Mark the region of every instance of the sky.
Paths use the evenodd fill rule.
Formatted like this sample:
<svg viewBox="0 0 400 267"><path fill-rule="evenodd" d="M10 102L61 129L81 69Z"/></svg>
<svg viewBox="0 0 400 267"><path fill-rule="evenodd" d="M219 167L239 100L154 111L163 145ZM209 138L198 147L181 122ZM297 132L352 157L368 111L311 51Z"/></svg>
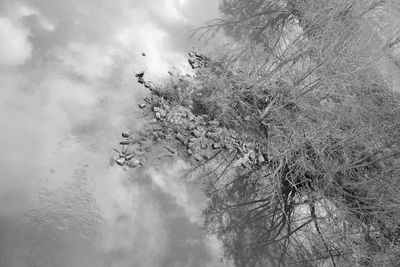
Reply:
<svg viewBox="0 0 400 267"><path fill-rule="evenodd" d="M193 185L181 178L182 171L188 167L182 162L154 165L144 169L127 171L109 165L109 158L114 155L112 149L119 142L121 131L141 128L142 122L137 105L147 92L135 82L134 74L145 69L147 78L157 80L166 79L168 70L175 66L181 71L187 71L186 56L190 48L200 45L198 40L188 38L190 26L199 26L218 15L217 0L151 0L147 1L127 0L87 0L75 1L53 0L0 0L0 126L0 266L177 266L225 266L220 262L221 250L216 238L203 235L200 229L200 213L203 203L201 195Z"/></svg>

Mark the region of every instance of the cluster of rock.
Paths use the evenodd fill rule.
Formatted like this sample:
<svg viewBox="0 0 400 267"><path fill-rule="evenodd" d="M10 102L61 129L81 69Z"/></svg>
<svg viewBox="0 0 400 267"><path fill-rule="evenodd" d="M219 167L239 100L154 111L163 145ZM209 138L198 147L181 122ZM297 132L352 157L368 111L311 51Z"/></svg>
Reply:
<svg viewBox="0 0 400 267"><path fill-rule="evenodd" d="M227 129L217 120L211 118L206 115L194 115L189 107L184 106L173 103L158 94L156 90L145 86L147 83L143 80L144 73L135 74L139 83L150 89L151 95L144 99L145 103L140 103L139 106L149 118L149 122L144 131L147 134L143 134L138 138L143 141L141 151L149 149L143 148L143 144L145 140L152 141L146 144L151 146L161 145L169 155L179 155L194 163L204 162L217 156L231 156L235 159L232 160L233 166L247 168L253 165L263 164L265 160L262 147L257 142L248 140L244 137L240 137L232 130ZM121 141L122 150L115 162L121 166L136 167L143 164L140 160L135 158L135 152L127 151L126 147L133 143L138 144L138 139L131 139L132 133L121 133L125 140ZM191 58L195 57L205 64L208 58L198 53L190 52Z"/></svg>
<svg viewBox="0 0 400 267"><path fill-rule="evenodd" d="M141 147L144 143L145 140L142 138L133 138L134 132L132 131L126 131L121 134L124 139L120 141L121 150L114 149L118 154L117 156L113 157L110 163L112 166L115 163L121 166L125 166L129 167L134 168L141 166L143 166L143 161L141 157L145 154Z"/></svg>

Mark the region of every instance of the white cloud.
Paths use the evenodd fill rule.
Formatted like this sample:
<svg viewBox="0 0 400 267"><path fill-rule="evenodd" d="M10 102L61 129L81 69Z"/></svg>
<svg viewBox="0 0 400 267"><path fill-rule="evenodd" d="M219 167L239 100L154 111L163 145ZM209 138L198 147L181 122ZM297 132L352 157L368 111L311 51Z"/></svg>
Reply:
<svg viewBox="0 0 400 267"><path fill-rule="evenodd" d="M1 37L0 48L0 65L13 66L24 64L31 56L32 50L32 46L28 40L29 35L30 35L29 31L23 28L16 24L8 18L0 18L0 33Z"/></svg>
<svg viewBox="0 0 400 267"><path fill-rule="evenodd" d="M180 160L173 165L169 164L165 164L159 171L153 168L149 168L148 172L154 184L158 186L165 194L171 196L175 200L175 204L183 209L187 218L189 219L191 223L200 223L200 211L202 207L202 203L199 192L190 188L189 184L185 182L182 176L184 172L188 167L182 160Z"/></svg>

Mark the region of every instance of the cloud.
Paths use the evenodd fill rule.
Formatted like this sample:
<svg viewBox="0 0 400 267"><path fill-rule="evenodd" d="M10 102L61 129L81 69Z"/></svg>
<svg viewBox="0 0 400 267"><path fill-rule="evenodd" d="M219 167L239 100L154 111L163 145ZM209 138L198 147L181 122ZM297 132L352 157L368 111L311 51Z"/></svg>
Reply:
<svg viewBox="0 0 400 267"><path fill-rule="evenodd" d="M30 255L26 249L32 262L44 263L58 258L69 259L56 247L65 246L75 253L90 247L89 257L98 256L96 262L84 266L163 266L161 262L191 262L197 264L203 259L208 262L213 249L197 230L200 205L196 194L176 176L183 164L158 172L143 173L127 172L107 166L111 148L118 143L121 129L139 127L141 121L137 119L137 105L143 89L136 84L132 73L146 68L146 78L165 77L171 66L183 64L189 44L185 27L194 21L186 14L194 14L194 0L161 0L143 1L117 0L112 2L93 0L67 2L60 0L14 1L0 0L0 31L4 37L0 46L0 83L3 95L0 99L0 124L5 131L0 131L0 144L3 152L0 156L0 200L0 213L7 215L32 209L32 221L15 229L21 233L5 251L21 252L21 243L31 248L38 239L42 245L35 248ZM96 242L89 245L85 235L87 228L96 230ZM129 181L141 179L152 182L144 185ZM94 223L83 214L101 218ZM79 257L73 259L77 266L85 261ZM18 266L27 266L23 262L14 263ZM202 15L208 14L206 9L201 9ZM41 229L51 229L45 235ZM146 52L146 57L141 56L142 51ZM82 242L86 245L73 245ZM170 251L172 247L180 250Z"/></svg>
<svg viewBox="0 0 400 267"><path fill-rule="evenodd" d="M28 30L18 25L8 18L4 18L0 17L0 32L2 36L2 40L0 43L0 65L11 66L15 66L23 64L31 57L32 50L32 46L28 40L30 34Z"/></svg>

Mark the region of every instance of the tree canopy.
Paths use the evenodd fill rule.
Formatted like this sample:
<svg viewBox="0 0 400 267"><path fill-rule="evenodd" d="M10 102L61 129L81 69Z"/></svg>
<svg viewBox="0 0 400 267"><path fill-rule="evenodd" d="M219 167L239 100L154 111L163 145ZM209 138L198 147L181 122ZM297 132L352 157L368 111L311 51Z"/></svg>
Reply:
<svg viewBox="0 0 400 267"><path fill-rule="evenodd" d="M380 18L384 16L398 16L400 4L395 1L374 0L368 1L338 0L223 0L219 8L223 17L196 31L201 37L213 36L220 31L230 38L231 45L210 58L196 54L202 63L193 79L183 76L170 83L151 89L158 99L149 101L153 106L166 108L168 114L156 118L167 134L175 134L179 142L157 136L155 140L189 148L181 155L188 158L194 153L197 134L193 134L194 129L208 137L216 153L206 157L204 162L192 161L197 176L208 199L207 207L203 212L205 230L216 235L222 241L226 257L240 267L273 266L396 266L400 260L400 95L390 85L390 80L379 70L377 62L389 54L393 56L400 40L396 35L382 34ZM169 115L183 114L198 126Z"/></svg>

